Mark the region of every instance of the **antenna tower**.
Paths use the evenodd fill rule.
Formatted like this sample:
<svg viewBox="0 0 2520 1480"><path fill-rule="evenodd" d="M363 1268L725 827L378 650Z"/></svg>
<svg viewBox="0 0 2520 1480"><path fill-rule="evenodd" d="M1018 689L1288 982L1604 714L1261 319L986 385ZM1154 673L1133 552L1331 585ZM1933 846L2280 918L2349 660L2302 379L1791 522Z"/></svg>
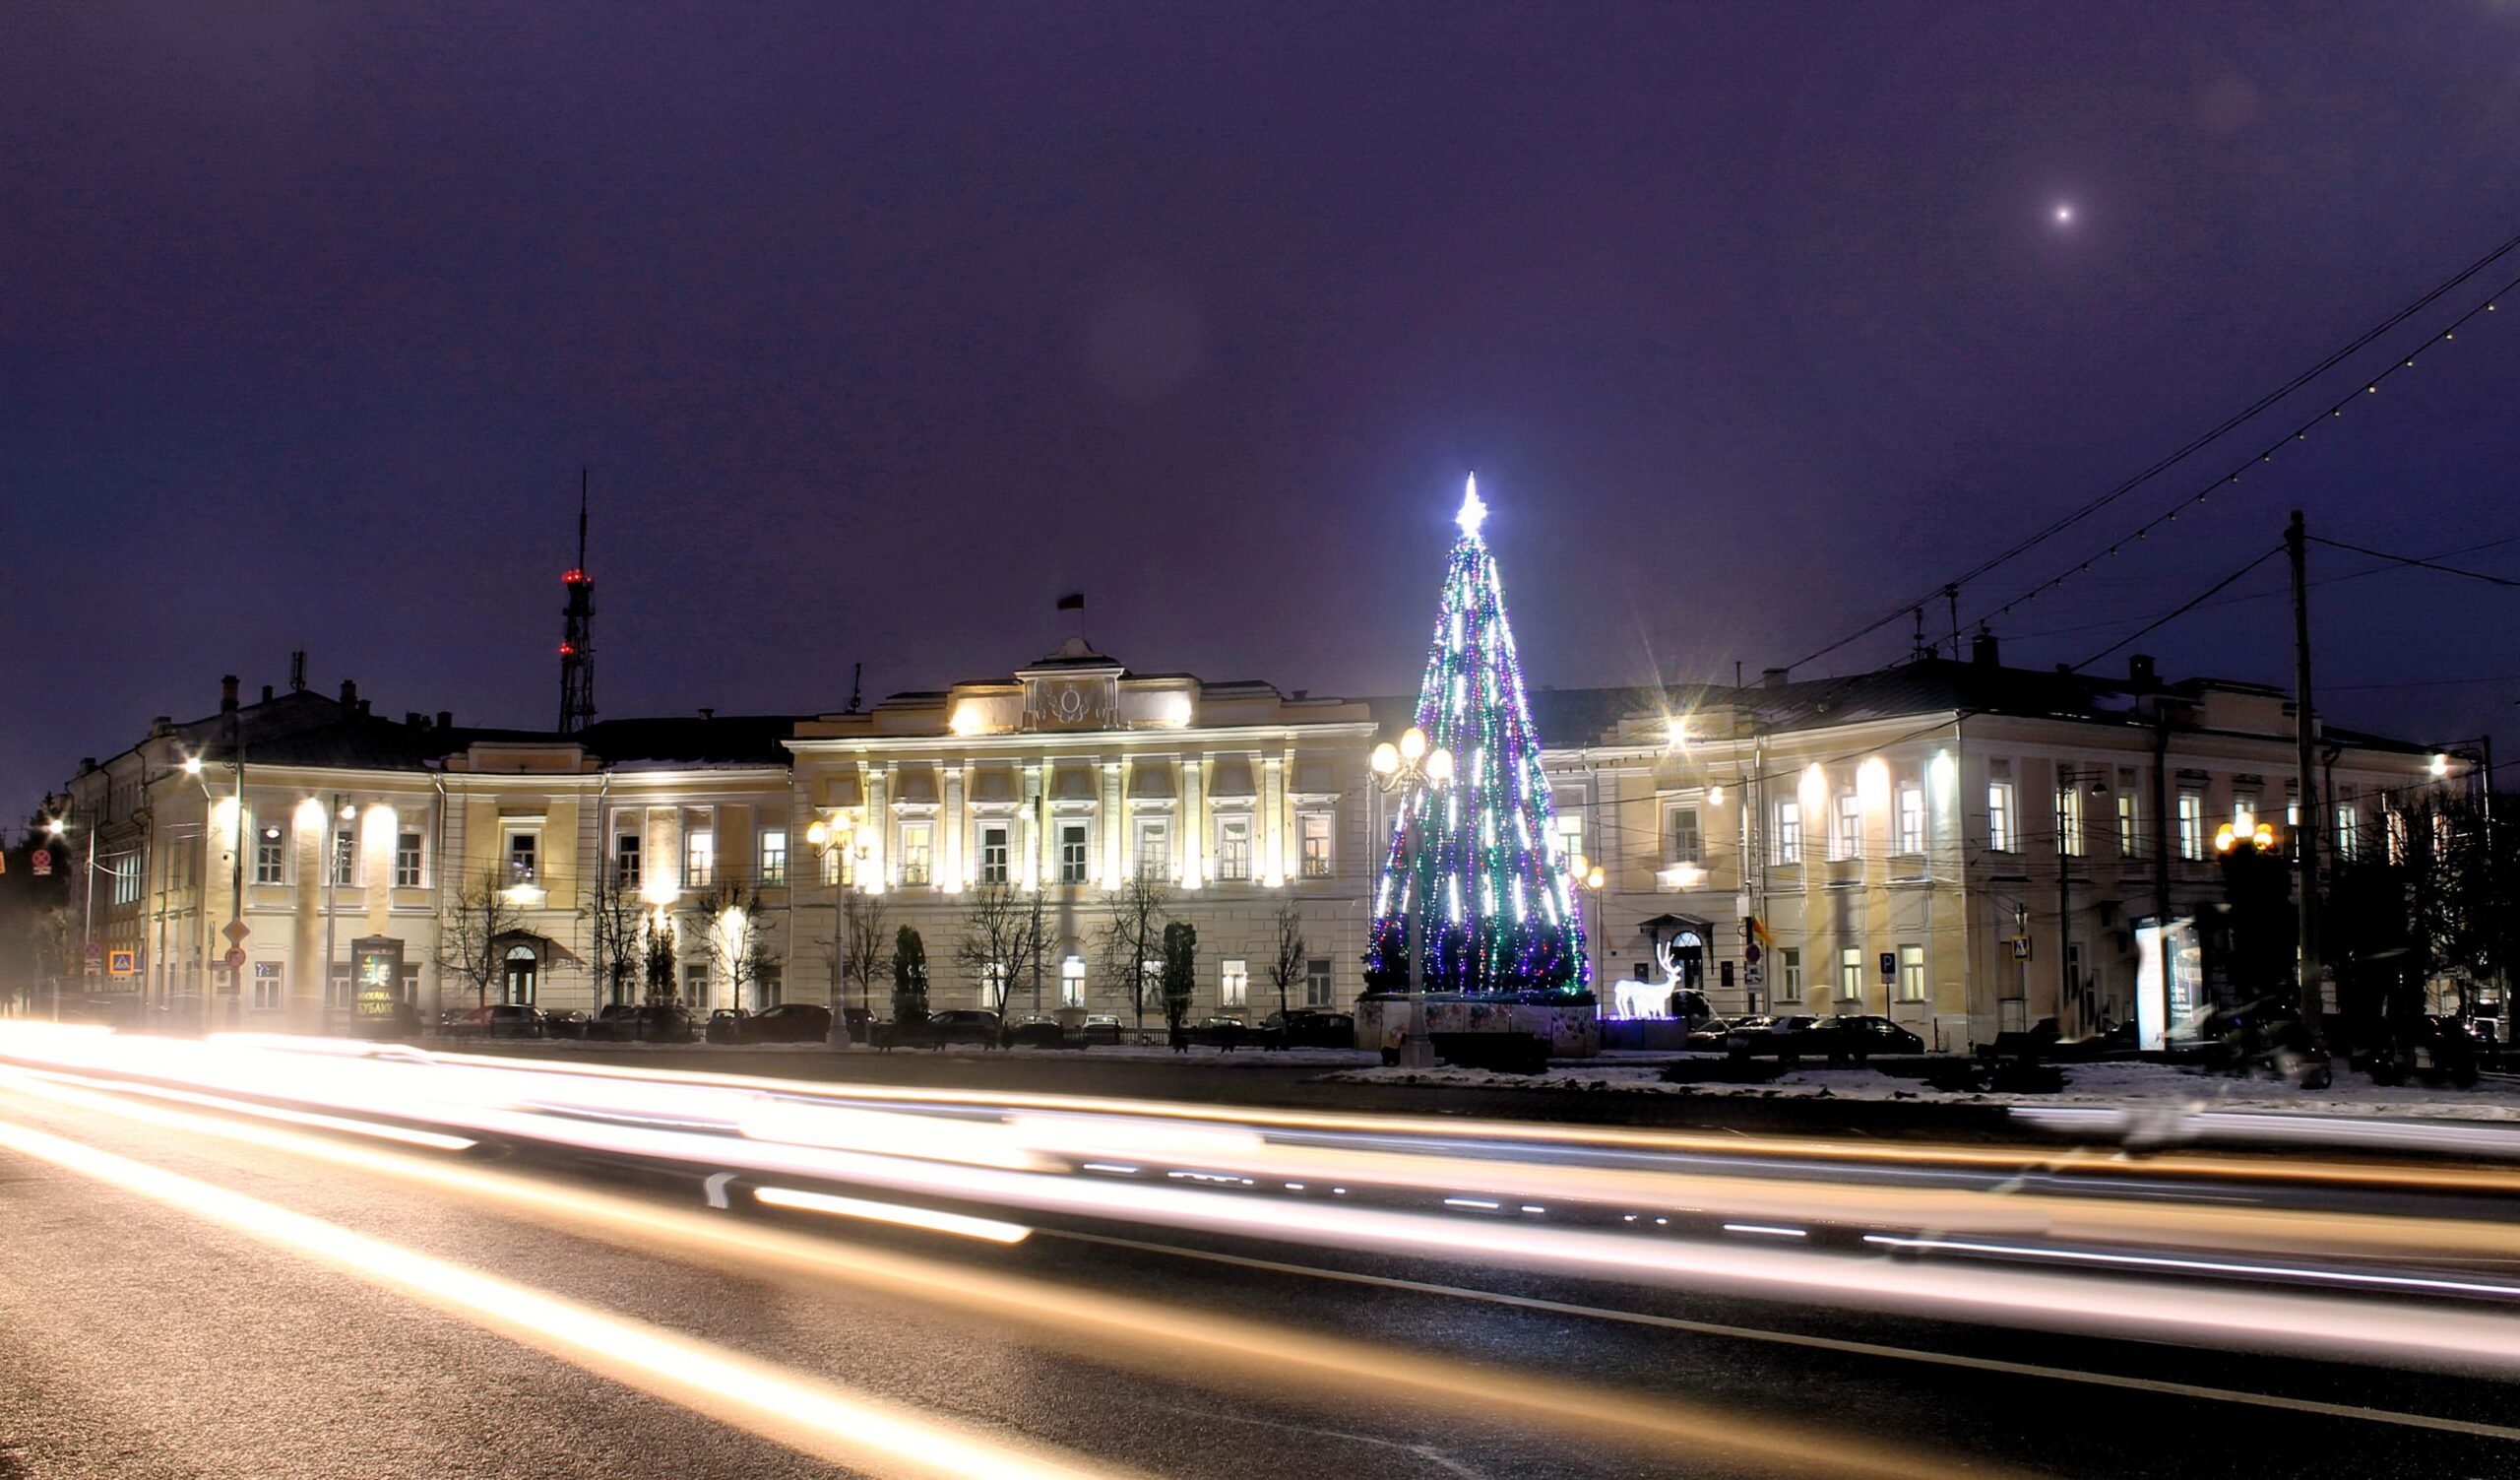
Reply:
<svg viewBox="0 0 2520 1480"><path fill-rule="evenodd" d="M596 712L593 690L592 617L594 613L591 576L587 573L588 473L582 465L577 561L563 576L567 596L564 611L564 634L559 650L561 661L561 699L558 729L563 735L579 733L591 723Z"/></svg>

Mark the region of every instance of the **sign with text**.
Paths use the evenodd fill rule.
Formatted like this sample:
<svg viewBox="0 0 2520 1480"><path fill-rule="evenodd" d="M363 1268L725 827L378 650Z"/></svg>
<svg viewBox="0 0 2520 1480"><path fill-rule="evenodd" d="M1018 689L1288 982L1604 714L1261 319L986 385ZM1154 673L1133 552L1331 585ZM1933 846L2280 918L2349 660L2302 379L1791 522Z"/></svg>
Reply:
<svg viewBox="0 0 2520 1480"><path fill-rule="evenodd" d="M392 1021L400 1004L405 943L400 938L387 936L361 936L351 942L354 1016L363 1021Z"/></svg>

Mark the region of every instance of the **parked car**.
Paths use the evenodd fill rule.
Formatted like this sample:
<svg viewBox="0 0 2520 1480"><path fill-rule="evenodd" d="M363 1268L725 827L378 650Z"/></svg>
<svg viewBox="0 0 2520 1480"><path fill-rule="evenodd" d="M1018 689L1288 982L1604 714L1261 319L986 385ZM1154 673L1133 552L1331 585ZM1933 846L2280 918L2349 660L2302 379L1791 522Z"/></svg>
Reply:
<svg viewBox="0 0 2520 1480"><path fill-rule="evenodd" d="M617 1004L606 1007L590 1023L588 1037L598 1040L690 1043L697 1037L697 1026L691 1014L681 1006L669 1004Z"/></svg>
<svg viewBox="0 0 2520 1480"><path fill-rule="evenodd" d="M574 1010L544 1011L543 1026L545 1036L559 1038L587 1038L590 1019L585 1012Z"/></svg>
<svg viewBox="0 0 2520 1480"><path fill-rule="evenodd" d="M721 1044L733 1044L741 1041L741 1027L750 1015L740 1008L719 1008L711 1011L703 1027L703 1037L707 1042Z"/></svg>
<svg viewBox="0 0 2520 1480"><path fill-rule="evenodd" d="M1789 1057L1800 1044L1802 1035L1818 1020L1810 1015L1751 1015L1736 1020L1725 1040L1726 1052L1736 1058L1763 1057Z"/></svg>
<svg viewBox="0 0 2520 1480"><path fill-rule="evenodd" d="M1077 1036L1080 1046L1090 1046L1098 1043L1115 1046L1122 1042L1123 1030L1121 1019L1115 1014L1098 1013L1086 1015Z"/></svg>
<svg viewBox="0 0 2520 1480"><path fill-rule="evenodd" d="M1719 1017L1709 1019L1691 1028L1685 1036L1684 1044L1687 1050L1705 1052L1721 1052L1725 1050L1729 1036L1733 1030L1733 1025ZM1745 1018L1734 1021L1744 1023L1750 1020Z"/></svg>
<svg viewBox="0 0 2520 1480"><path fill-rule="evenodd" d="M1030 1014L1012 1021L1006 1026L1005 1037L1010 1046L1056 1048L1064 1046L1066 1040L1063 1026L1055 1017L1039 1014Z"/></svg>
<svg viewBox="0 0 2520 1480"><path fill-rule="evenodd" d="M1241 1018L1218 1015L1206 1018L1188 1029L1189 1039L1194 1044L1213 1046L1227 1052L1262 1041L1260 1035Z"/></svg>
<svg viewBox="0 0 2520 1480"><path fill-rule="evenodd" d="M1000 1014L983 1009L951 1009L930 1014L923 1020L899 1020L879 1028L875 1041L882 1047L940 1047L955 1043L976 1044L991 1049L1002 1046L1004 1030Z"/></svg>
<svg viewBox="0 0 2520 1480"><path fill-rule="evenodd" d="M1355 1048L1355 1028L1353 1014L1316 1009L1288 1009L1269 1013L1259 1027L1259 1040L1268 1049L1307 1048Z"/></svg>
<svg viewBox="0 0 2520 1480"><path fill-rule="evenodd" d="M832 1020L832 1010L826 1005L803 1002L781 1003L743 1018L737 1041L749 1043L820 1043L828 1038Z"/></svg>
<svg viewBox="0 0 2520 1480"><path fill-rule="evenodd" d="M540 1038L545 1036L543 1014L532 1005L513 1003L496 1003L472 1009L482 1036L497 1038Z"/></svg>
<svg viewBox="0 0 2520 1480"><path fill-rule="evenodd" d="M1884 1017L1862 1014L1843 1014L1831 1017L1796 1015L1775 1017L1765 1027L1744 1029L1737 1025L1726 1036L1725 1050L1736 1058L1773 1057L1790 1065L1804 1058L1822 1058L1834 1063L1860 1063L1873 1055L1922 1053L1925 1047L1918 1035Z"/></svg>

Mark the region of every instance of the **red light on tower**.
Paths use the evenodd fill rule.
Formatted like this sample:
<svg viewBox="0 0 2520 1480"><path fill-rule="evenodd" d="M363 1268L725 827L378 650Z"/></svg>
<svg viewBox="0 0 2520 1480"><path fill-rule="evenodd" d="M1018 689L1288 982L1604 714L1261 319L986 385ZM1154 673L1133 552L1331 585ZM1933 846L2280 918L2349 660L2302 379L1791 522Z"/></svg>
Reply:
<svg viewBox="0 0 2520 1480"><path fill-rule="evenodd" d="M584 569L572 568L564 573L563 579L565 585L576 586L587 584L589 579Z"/></svg>

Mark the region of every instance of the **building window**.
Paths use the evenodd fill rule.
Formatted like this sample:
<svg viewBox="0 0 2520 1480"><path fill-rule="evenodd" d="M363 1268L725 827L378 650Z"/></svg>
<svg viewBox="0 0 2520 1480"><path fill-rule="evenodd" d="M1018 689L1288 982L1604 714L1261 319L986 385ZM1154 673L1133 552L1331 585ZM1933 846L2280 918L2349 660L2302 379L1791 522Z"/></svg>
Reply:
<svg viewBox="0 0 2520 1480"><path fill-rule="evenodd" d="M825 886L854 885L854 854L847 845L837 844L821 849L819 870L821 881Z"/></svg>
<svg viewBox="0 0 2520 1480"><path fill-rule="evenodd" d="M2117 848L2121 858L2136 858L2140 852L2139 817L2136 798L2131 794L2121 790L2115 800Z"/></svg>
<svg viewBox="0 0 2520 1480"><path fill-rule="evenodd" d="M1772 862L1780 866L1798 865L1801 861L1801 822L1798 802L1785 801L1776 804Z"/></svg>
<svg viewBox="0 0 2520 1480"><path fill-rule="evenodd" d="M1084 884L1088 879L1089 827L1083 822L1062 822L1059 828L1059 881L1064 884Z"/></svg>
<svg viewBox="0 0 2520 1480"><path fill-rule="evenodd" d="M2177 839L2179 855L2182 859L2195 860L2204 858L2204 799L2200 793L2182 791L2177 800Z"/></svg>
<svg viewBox="0 0 2520 1480"><path fill-rule="evenodd" d="M713 833L705 829L692 831L686 835L684 846L685 857L682 882L685 887L706 888L714 882L715 850Z"/></svg>
<svg viewBox="0 0 2520 1480"><path fill-rule="evenodd" d="M2057 849L2060 856L2081 857L2086 853L2083 794L2078 784L2069 782L2058 787L2056 797Z"/></svg>
<svg viewBox="0 0 2520 1480"><path fill-rule="evenodd" d="M1863 854L1861 802L1857 792L1845 792L1836 797L1831 845L1833 858L1843 860L1859 859Z"/></svg>
<svg viewBox="0 0 2520 1480"><path fill-rule="evenodd" d="M758 837L758 883L765 887L784 887L788 881L788 834L784 828L767 828Z"/></svg>
<svg viewBox="0 0 2520 1480"><path fill-rule="evenodd" d="M1239 958L1228 958L1221 962L1221 1005L1227 1008L1241 1008L1247 1006L1248 985L1247 962Z"/></svg>
<svg viewBox="0 0 2520 1480"><path fill-rule="evenodd" d="M772 963L761 966L755 984L758 1006L765 1009L782 1003L784 991L784 972L779 964Z"/></svg>
<svg viewBox="0 0 2520 1480"><path fill-rule="evenodd" d="M416 888L422 884L422 835L417 832L400 832L397 838L394 870L394 885L403 888Z"/></svg>
<svg viewBox="0 0 2520 1480"><path fill-rule="evenodd" d="M1059 1002L1062 1007L1083 1007L1086 1000L1086 963L1082 957L1071 955L1061 961L1059 977Z"/></svg>
<svg viewBox="0 0 2520 1480"><path fill-rule="evenodd" d="M1669 844L1668 862L1694 865L1702 860L1703 844L1698 811L1695 807L1676 807L1670 810L1667 833Z"/></svg>
<svg viewBox="0 0 2520 1480"><path fill-rule="evenodd" d="M983 884L1004 884L1008 882L1009 827L1002 823L984 824L979 830L979 882Z"/></svg>
<svg viewBox="0 0 2520 1480"><path fill-rule="evenodd" d="M1802 1000L1803 985L1801 954L1800 948L1784 948L1779 951L1782 999L1798 1004Z"/></svg>
<svg viewBox="0 0 2520 1480"><path fill-rule="evenodd" d="M1841 949L1839 971L1839 997L1845 999L1860 999L1863 995L1863 950L1858 946L1848 946Z"/></svg>
<svg viewBox="0 0 2520 1480"><path fill-rule="evenodd" d="M510 835L508 847L508 859L511 884L531 883L536 879L537 870L538 836L530 832L515 832Z"/></svg>
<svg viewBox="0 0 2520 1480"><path fill-rule="evenodd" d="M1247 881L1250 876L1251 847L1251 823L1249 817L1236 815L1217 817L1217 878L1229 881Z"/></svg>
<svg viewBox="0 0 2520 1480"><path fill-rule="evenodd" d="M2254 793L2235 792L2233 820L2236 831L2248 832L2253 830L2258 810L2258 798Z"/></svg>
<svg viewBox="0 0 2520 1480"><path fill-rule="evenodd" d="M927 885L932 875L933 833L932 823L922 822L905 822L901 828L901 883L910 886Z"/></svg>
<svg viewBox="0 0 2520 1480"><path fill-rule="evenodd" d="M1003 1011L1010 997L1008 966L1001 962L991 962L982 966L980 973L980 1006L985 1009Z"/></svg>
<svg viewBox="0 0 2520 1480"><path fill-rule="evenodd" d="M682 975L684 1005L695 1010L706 1008L709 997L709 971L705 964L690 963L683 966Z"/></svg>
<svg viewBox="0 0 2520 1480"><path fill-rule="evenodd" d="M616 837L613 852L614 883L619 889L636 890L643 885L643 842L638 834L623 834Z"/></svg>
<svg viewBox="0 0 2520 1480"><path fill-rule="evenodd" d="M275 1010L283 1005L284 981L279 963L255 963L252 968L253 974L252 1006L257 1010Z"/></svg>
<svg viewBox="0 0 2520 1480"><path fill-rule="evenodd" d="M1332 844L1332 819L1328 813L1306 813L1299 818L1301 876L1314 879L1331 877L1333 869Z"/></svg>
<svg viewBox="0 0 2520 1480"><path fill-rule="evenodd" d="M1305 1002L1307 1006L1326 1007L1333 1003L1333 985L1332 962L1330 958L1313 957L1306 960L1304 973Z"/></svg>
<svg viewBox="0 0 2520 1480"><path fill-rule="evenodd" d="M2401 866L2407 863L2410 845L2407 817L2403 811L2392 808L2383 814L2385 856L2388 863Z"/></svg>
<svg viewBox="0 0 2520 1480"><path fill-rule="evenodd" d="M337 886L355 887L360 883L357 874L357 848L355 834L351 829L343 828L336 831L334 838L334 867L333 881Z"/></svg>
<svg viewBox="0 0 2520 1480"><path fill-rule="evenodd" d="M137 903L143 895L139 855L131 854L117 857L109 864L112 881L111 896L115 904Z"/></svg>
<svg viewBox="0 0 2520 1480"><path fill-rule="evenodd" d="M1989 784L1987 795L1988 820L1988 848L1990 852L2009 853L2016 851L2018 845L2017 826L2013 785L2009 782L1994 782Z"/></svg>
<svg viewBox="0 0 2520 1480"><path fill-rule="evenodd" d="M1909 781L1899 788L1895 804L1895 852L1904 855L1922 855L1926 849L1927 814L1923 787Z"/></svg>
<svg viewBox="0 0 2520 1480"><path fill-rule="evenodd" d="M2334 847L2338 858L2351 860L2360 857L2359 836L2359 807L2354 802L2339 803L2335 808Z"/></svg>
<svg viewBox="0 0 2520 1480"><path fill-rule="evenodd" d="M1570 858L1584 853L1584 826L1581 814L1557 813L1554 820L1561 858Z"/></svg>
<svg viewBox="0 0 2520 1480"><path fill-rule="evenodd" d="M285 841L282 828L266 825L260 832L257 840L254 880L258 884L280 884L284 882Z"/></svg>
<svg viewBox="0 0 2520 1480"><path fill-rule="evenodd" d="M1915 1003L1926 1001L1926 984L1923 946L1920 944L1903 944L1898 947L1898 996L1900 1001Z"/></svg>
<svg viewBox="0 0 2520 1480"><path fill-rule="evenodd" d="M1166 880L1170 878L1169 820L1165 818L1145 817L1137 819L1135 841L1135 870L1138 877L1153 880Z"/></svg>

